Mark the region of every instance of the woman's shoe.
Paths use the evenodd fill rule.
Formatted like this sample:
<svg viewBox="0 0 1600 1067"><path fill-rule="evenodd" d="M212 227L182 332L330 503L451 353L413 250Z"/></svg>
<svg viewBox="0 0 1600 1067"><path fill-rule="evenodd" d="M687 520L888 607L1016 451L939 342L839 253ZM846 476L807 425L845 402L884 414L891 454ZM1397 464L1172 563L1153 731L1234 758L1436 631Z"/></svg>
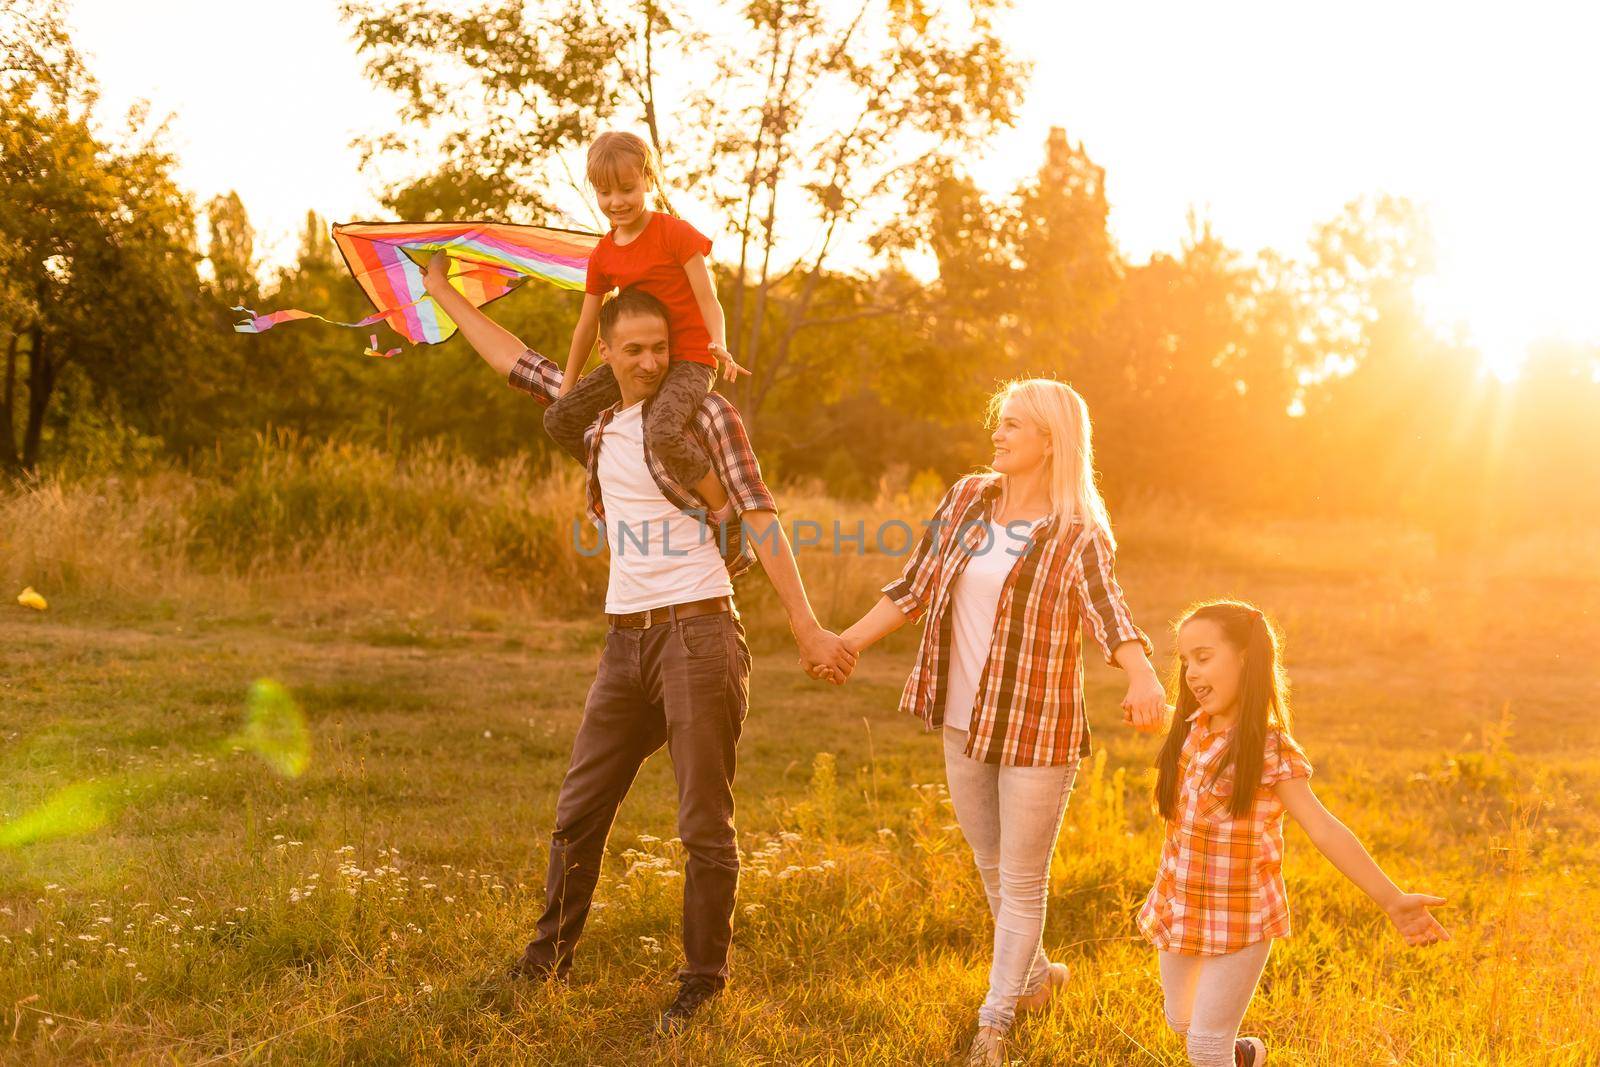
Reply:
<svg viewBox="0 0 1600 1067"><path fill-rule="evenodd" d="M966 1060L967 1067L1003 1067L1005 1060L1005 1033L992 1027L983 1026L978 1029L969 1048Z"/></svg>
<svg viewBox="0 0 1600 1067"><path fill-rule="evenodd" d="M1045 979L1033 993L1019 997L1015 1005L1015 1012L1020 1013L1041 1009L1047 1006L1057 991L1067 983L1070 975L1070 968L1064 963L1054 962L1049 965Z"/></svg>
<svg viewBox="0 0 1600 1067"><path fill-rule="evenodd" d="M1235 1050L1235 1067L1264 1067L1267 1061L1267 1050L1263 1041L1255 1036L1236 1039Z"/></svg>

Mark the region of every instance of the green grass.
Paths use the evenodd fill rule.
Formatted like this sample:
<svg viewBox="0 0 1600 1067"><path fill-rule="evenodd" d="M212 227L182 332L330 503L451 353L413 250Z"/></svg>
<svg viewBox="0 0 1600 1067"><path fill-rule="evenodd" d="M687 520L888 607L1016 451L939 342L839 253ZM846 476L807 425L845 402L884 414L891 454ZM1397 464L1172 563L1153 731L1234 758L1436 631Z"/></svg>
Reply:
<svg viewBox="0 0 1600 1067"><path fill-rule="evenodd" d="M795 669L757 581L743 594L760 640L737 786L743 873L731 987L704 1025L667 1044L649 1033L671 991L681 891L670 766L663 754L646 764L613 834L595 913L570 987L510 987L496 976L527 940L537 913L554 796L598 652L598 628L504 602L325 598L312 582L295 594L173 598L157 611L115 591L68 588L45 615L0 611L0 823L78 782L100 782L108 822L97 831L0 851L0 1060L11 1062L910 1064L954 1062L970 1037L986 980L989 929L976 878L943 792L939 746L894 708L910 659L905 643L869 656L844 690L814 685ZM1121 574L1140 618L1169 652L1164 623L1191 599L1234 592L1256 599L1284 623L1301 739L1317 765L1316 787L1401 883L1450 896L1451 945L1411 952L1292 828L1287 869L1296 933L1276 948L1245 1027L1268 1038L1277 1064L1595 1064L1600 1046L1589 1008L1598 996L1600 718L1593 713L1592 649L1600 648L1600 584L1576 556L1566 571L1440 556L1395 534L1391 556L1351 546L1382 531L1126 526ZM1046 945L1075 968L1072 984L1051 1011L1017 1029L1013 1055L1027 1064L1181 1064L1181 1046L1164 1031L1154 959L1130 922L1153 873L1160 832L1147 804L1152 743L1116 725L1117 674L1093 664L1089 691L1100 756L1080 776L1054 866ZM310 771L288 780L221 743L239 728L251 680L278 679L304 707L313 737ZM847 575L814 556L801 558L821 606L842 624L893 564L856 560Z"/></svg>

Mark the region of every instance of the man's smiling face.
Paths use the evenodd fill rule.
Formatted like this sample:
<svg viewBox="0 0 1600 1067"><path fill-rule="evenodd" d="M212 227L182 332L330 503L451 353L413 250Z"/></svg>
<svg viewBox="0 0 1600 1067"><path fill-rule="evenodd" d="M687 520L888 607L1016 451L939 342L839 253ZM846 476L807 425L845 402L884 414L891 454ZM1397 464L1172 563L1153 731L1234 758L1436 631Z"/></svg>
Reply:
<svg viewBox="0 0 1600 1067"><path fill-rule="evenodd" d="M666 373L669 361L669 328L666 320L653 313L621 314L600 341L600 356L611 367L626 406L654 395Z"/></svg>

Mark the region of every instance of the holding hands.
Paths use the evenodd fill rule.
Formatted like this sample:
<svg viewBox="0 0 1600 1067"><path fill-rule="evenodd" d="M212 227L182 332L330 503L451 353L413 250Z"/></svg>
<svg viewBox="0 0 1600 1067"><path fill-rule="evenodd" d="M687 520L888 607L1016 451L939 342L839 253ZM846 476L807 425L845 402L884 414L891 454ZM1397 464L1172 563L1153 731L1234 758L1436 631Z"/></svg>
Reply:
<svg viewBox="0 0 1600 1067"><path fill-rule="evenodd" d="M850 637L849 630L838 636L840 643L851 664L850 669L842 672L826 662L807 662L804 657L801 661L801 667L814 679L831 682L836 685L843 685L852 671L862 649Z"/></svg>
<svg viewBox="0 0 1600 1067"><path fill-rule="evenodd" d="M857 653L837 634L814 623L810 627L793 631L800 654L799 666L814 678L831 681L836 685L842 685L853 670L857 659Z"/></svg>
<svg viewBox="0 0 1600 1067"><path fill-rule="evenodd" d="M1123 722L1141 733L1162 732L1167 728L1172 710L1167 703L1164 688L1153 670L1132 672L1127 693L1121 703L1123 711Z"/></svg>

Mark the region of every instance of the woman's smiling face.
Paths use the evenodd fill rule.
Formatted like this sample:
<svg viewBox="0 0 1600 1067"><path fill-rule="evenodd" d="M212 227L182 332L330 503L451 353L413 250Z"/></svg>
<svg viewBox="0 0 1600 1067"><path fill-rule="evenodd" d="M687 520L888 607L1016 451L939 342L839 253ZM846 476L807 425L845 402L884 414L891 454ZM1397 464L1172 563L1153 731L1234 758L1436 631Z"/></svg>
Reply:
<svg viewBox="0 0 1600 1067"><path fill-rule="evenodd" d="M1226 714L1236 707L1240 691L1244 665L1243 652L1230 643L1221 625L1209 619L1194 618L1184 624L1177 635L1184 680L1206 715Z"/></svg>
<svg viewBox="0 0 1600 1067"><path fill-rule="evenodd" d="M1002 406L991 437L995 452L990 466L1000 473L1014 475L1030 472L1043 465L1050 449L1050 439L1047 433L1023 413L1021 403L1017 397L1008 397Z"/></svg>

